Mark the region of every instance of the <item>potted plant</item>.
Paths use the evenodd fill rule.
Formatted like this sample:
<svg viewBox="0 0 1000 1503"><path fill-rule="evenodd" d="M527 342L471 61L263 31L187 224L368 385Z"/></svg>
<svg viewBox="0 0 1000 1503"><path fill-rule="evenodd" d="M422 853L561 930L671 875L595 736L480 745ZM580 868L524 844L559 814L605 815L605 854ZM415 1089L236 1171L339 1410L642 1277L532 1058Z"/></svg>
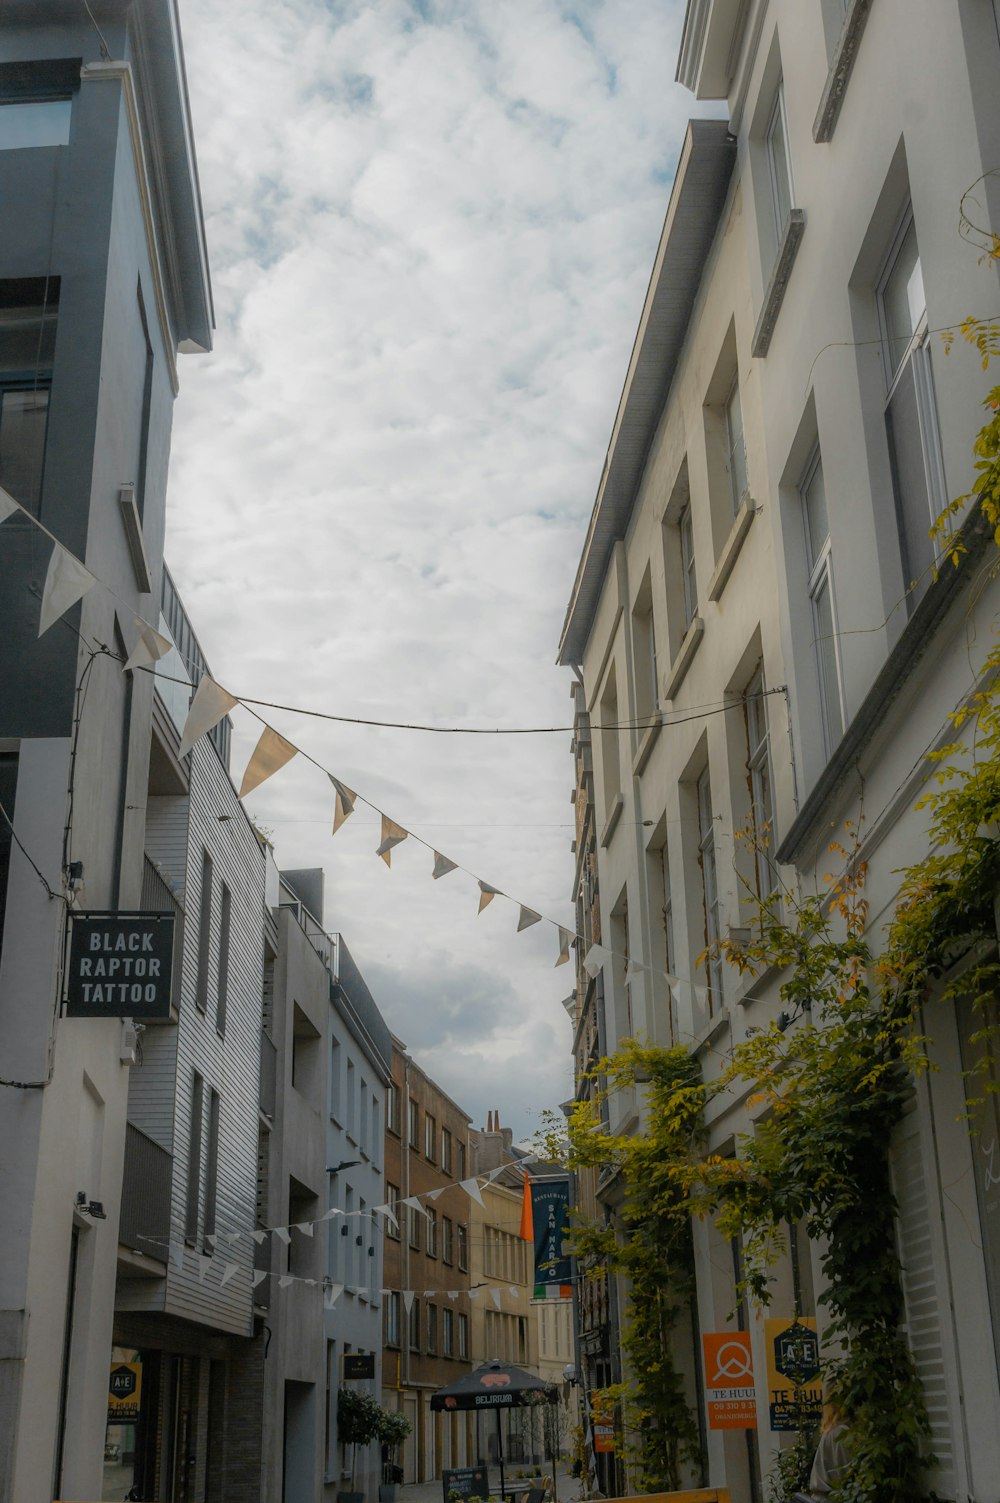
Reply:
<svg viewBox="0 0 1000 1503"><path fill-rule="evenodd" d="M365 1503L365 1494L355 1491L356 1456L358 1446L366 1446L379 1437L383 1411L374 1396L367 1392L341 1387L338 1392L337 1423L338 1440L344 1447L351 1445L351 1490L338 1492L338 1503Z"/></svg>
<svg viewBox="0 0 1000 1503"><path fill-rule="evenodd" d="M382 1481L379 1488L380 1503L395 1503L397 1484L402 1481L402 1470L397 1461L398 1448L411 1435L412 1427L410 1419L399 1409L380 1409L379 1438L382 1444Z"/></svg>

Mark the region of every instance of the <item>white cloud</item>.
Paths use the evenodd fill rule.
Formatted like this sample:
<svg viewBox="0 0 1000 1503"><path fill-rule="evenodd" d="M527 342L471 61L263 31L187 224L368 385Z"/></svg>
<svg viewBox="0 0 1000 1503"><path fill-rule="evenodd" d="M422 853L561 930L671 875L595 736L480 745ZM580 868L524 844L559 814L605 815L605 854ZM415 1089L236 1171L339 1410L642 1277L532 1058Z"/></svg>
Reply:
<svg viewBox="0 0 1000 1503"><path fill-rule="evenodd" d="M213 670L233 692L369 718L475 725L568 724L568 677L551 665L667 201L669 178L694 100L671 83L684 7L623 0L570 5L552 0L337 0L201 0L184 8L185 42L219 326L213 355L183 363L172 460L169 561ZM559 943L549 924L516 936L516 908L496 903L477 920L474 885L459 873L431 883L429 855L411 842L395 851L391 873L374 856L378 830L360 811L331 842L332 796L323 776L298 760L250 799L287 867L326 866L329 927L341 929L395 1027L478 1122L492 1106L515 1128L568 1093L567 969L552 970ZM275 725L333 771L472 870L553 919L572 922L568 737L443 737L327 724L275 713ZM455 1010L436 1016L427 1000L430 975ZM241 772L251 733L240 734L234 767Z"/></svg>

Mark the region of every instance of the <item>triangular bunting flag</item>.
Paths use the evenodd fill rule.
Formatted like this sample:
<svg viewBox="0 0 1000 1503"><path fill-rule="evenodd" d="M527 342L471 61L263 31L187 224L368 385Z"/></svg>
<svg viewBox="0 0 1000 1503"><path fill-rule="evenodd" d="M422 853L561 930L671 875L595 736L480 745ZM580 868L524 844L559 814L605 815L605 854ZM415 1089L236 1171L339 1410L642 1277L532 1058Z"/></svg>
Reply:
<svg viewBox="0 0 1000 1503"><path fill-rule="evenodd" d="M456 1290L450 1290L446 1291L447 1297L451 1300L456 1300L459 1296L460 1291Z"/></svg>
<svg viewBox="0 0 1000 1503"><path fill-rule="evenodd" d="M238 797L243 798L277 772L297 754L298 749L270 726L265 726L244 774Z"/></svg>
<svg viewBox="0 0 1000 1503"><path fill-rule="evenodd" d="M256 1289L268 1275L268 1271L264 1270L256 1270L252 1276L252 1289Z"/></svg>
<svg viewBox="0 0 1000 1503"><path fill-rule="evenodd" d="M336 792L334 819L331 833L336 834L340 827L354 811L357 794L333 776L328 774Z"/></svg>
<svg viewBox="0 0 1000 1503"><path fill-rule="evenodd" d="M405 1311L409 1314L413 1305L414 1297L414 1291L410 1290L402 1291L402 1299Z"/></svg>
<svg viewBox="0 0 1000 1503"><path fill-rule="evenodd" d="M470 1300L478 1299L482 1290L475 1288L470 1288L468 1295Z"/></svg>
<svg viewBox="0 0 1000 1503"><path fill-rule="evenodd" d="M262 1244L268 1234L268 1231L264 1229L257 1229L251 1231L250 1235L258 1246Z"/></svg>
<svg viewBox="0 0 1000 1503"><path fill-rule="evenodd" d="M213 1233L206 1233L205 1240L212 1248L214 1252L217 1241L217 1234Z"/></svg>
<svg viewBox="0 0 1000 1503"><path fill-rule="evenodd" d="M324 1294L324 1305L327 1310L332 1310L337 1300L344 1289L344 1284L337 1284L327 1285Z"/></svg>
<svg viewBox="0 0 1000 1503"><path fill-rule="evenodd" d="M630 960L627 966L626 973L626 981L630 981L636 979L646 968L640 963L634 960Z"/></svg>
<svg viewBox="0 0 1000 1503"><path fill-rule="evenodd" d="M297 1281L295 1276L286 1274L281 1276L279 1279L279 1289L285 1289Z"/></svg>
<svg viewBox="0 0 1000 1503"><path fill-rule="evenodd" d="M168 1243L168 1252L169 1260L173 1265L179 1269L183 1269L184 1263L184 1246L183 1242L172 1242Z"/></svg>
<svg viewBox="0 0 1000 1503"><path fill-rule="evenodd" d="M537 923L541 920L541 914L523 905L520 905L519 912L519 918L517 926L517 931L519 933Z"/></svg>
<svg viewBox="0 0 1000 1503"><path fill-rule="evenodd" d="M158 661L170 651L174 645L170 639L157 631L148 623L138 617L134 620L139 632L137 643L122 668L122 672L128 671L149 666Z"/></svg>
<svg viewBox="0 0 1000 1503"><path fill-rule="evenodd" d="M501 1290L494 1288L489 1291L495 1307L498 1311L501 1308L502 1300Z"/></svg>
<svg viewBox="0 0 1000 1503"><path fill-rule="evenodd" d="M198 1254L198 1283L204 1283L207 1272L213 1261L212 1254Z"/></svg>
<svg viewBox="0 0 1000 1503"><path fill-rule="evenodd" d="M381 840L376 852L385 862L386 866L391 866L391 852L393 848L404 841L409 833L383 813L381 817Z"/></svg>
<svg viewBox="0 0 1000 1503"><path fill-rule="evenodd" d="M480 915L498 893L499 890L480 880L478 884L480 891L480 896L478 908L478 912Z"/></svg>
<svg viewBox="0 0 1000 1503"><path fill-rule="evenodd" d="M242 1235L241 1231L237 1230L223 1234L230 1245L235 1245L240 1239Z"/></svg>
<svg viewBox="0 0 1000 1503"><path fill-rule="evenodd" d="M225 1266L220 1282L220 1288L224 1288L233 1278L239 1270L239 1264L234 1262L228 1262Z"/></svg>
<svg viewBox="0 0 1000 1503"><path fill-rule="evenodd" d="M206 674L200 680L190 707L178 749L178 757L183 758L200 738L211 730L239 701Z"/></svg>
<svg viewBox="0 0 1000 1503"><path fill-rule="evenodd" d="M560 926L559 929L559 952L555 967L561 966L569 961L570 955L570 946L573 936L570 931Z"/></svg>
<svg viewBox="0 0 1000 1503"><path fill-rule="evenodd" d="M464 1180L460 1181L460 1187L473 1199L481 1206L485 1205L481 1193L477 1178L469 1178Z"/></svg>
<svg viewBox="0 0 1000 1503"><path fill-rule="evenodd" d="M43 589L38 634L39 638L96 584L96 579L78 560L57 542L53 548Z"/></svg>
<svg viewBox="0 0 1000 1503"><path fill-rule="evenodd" d="M429 1214L425 1207L421 1205L416 1196L404 1198L400 1203L417 1211L429 1219Z"/></svg>
<svg viewBox="0 0 1000 1503"><path fill-rule="evenodd" d="M314 1234L314 1223L310 1221L293 1224L295 1230L305 1236L312 1237Z"/></svg>
<svg viewBox="0 0 1000 1503"><path fill-rule="evenodd" d="M520 1290L515 1286L508 1286L508 1291L511 1297L517 1300L520 1296Z"/></svg>
<svg viewBox="0 0 1000 1503"><path fill-rule="evenodd" d="M399 1227L399 1221L394 1211L390 1205L387 1203L373 1208L373 1215L382 1215L390 1222L394 1228L398 1231Z"/></svg>
<svg viewBox="0 0 1000 1503"><path fill-rule="evenodd" d="M436 880L457 869L457 863L444 856L435 850L434 853L434 862L432 874L433 879Z"/></svg>
<svg viewBox="0 0 1000 1503"><path fill-rule="evenodd" d="M426 1193L426 1198L431 1201L436 1201L447 1187L443 1186Z"/></svg>
<svg viewBox="0 0 1000 1503"><path fill-rule="evenodd" d="M291 1239L290 1230L286 1227L275 1227L271 1229L272 1234L278 1237L280 1241L286 1245L290 1243Z"/></svg>
<svg viewBox="0 0 1000 1503"><path fill-rule="evenodd" d="M601 944L594 944L589 949L583 961L584 968L590 977L595 977L602 968L610 953Z"/></svg>
<svg viewBox="0 0 1000 1503"><path fill-rule="evenodd" d="M319 1219L322 1221L328 1221L338 1216L344 1215L345 1213L340 1207L332 1207Z"/></svg>
<svg viewBox="0 0 1000 1503"><path fill-rule="evenodd" d="M18 503L0 486L0 522L4 521L9 516L22 509Z"/></svg>

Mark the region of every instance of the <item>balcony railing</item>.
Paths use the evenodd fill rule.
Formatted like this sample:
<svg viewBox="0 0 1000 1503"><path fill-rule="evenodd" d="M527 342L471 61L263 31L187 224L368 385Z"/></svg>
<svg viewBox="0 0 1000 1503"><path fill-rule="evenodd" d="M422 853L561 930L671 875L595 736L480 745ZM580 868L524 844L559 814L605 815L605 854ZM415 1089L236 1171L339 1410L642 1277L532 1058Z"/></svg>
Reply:
<svg viewBox="0 0 1000 1503"><path fill-rule="evenodd" d="M172 1156L139 1128L130 1122L126 1126L126 1136L119 1235L119 1243L165 1263L170 1229Z"/></svg>
<svg viewBox="0 0 1000 1503"><path fill-rule="evenodd" d="M277 1063L277 1051L275 1045L266 1032L262 1029L260 1048L260 1069L259 1106L262 1113L273 1120L276 1109Z"/></svg>

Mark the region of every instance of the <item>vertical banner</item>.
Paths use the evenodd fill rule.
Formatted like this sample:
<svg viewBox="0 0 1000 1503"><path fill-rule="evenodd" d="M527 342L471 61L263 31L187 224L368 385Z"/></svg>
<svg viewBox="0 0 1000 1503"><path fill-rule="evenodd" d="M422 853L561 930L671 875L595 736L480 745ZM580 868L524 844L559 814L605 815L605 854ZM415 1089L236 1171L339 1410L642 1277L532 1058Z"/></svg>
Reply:
<svg viewBox="0 0 1000 1503"><path fill-rule="evenodd" d="M570 1298L572 1294L570 1257L563 1250L563 1244L568 1235L569 1197L569 1179L531 1179L530 1183L531 1213L534 1238L534 1298Z"/></svg>
<svg viewBox="0 0 1000 1503"><path fill-rule="evenodd" d="M819 1425L822 1414L822 1391L818 1342L815 1317L798 1317L794 1319L778 1318L765 1320L767 1382L770 1428L774 1432L808 1430Z"/></svg>
<svg viewBox="0 0 1000 1503"><path fill-rule="evenodd" d="M757 1417L752 1355L749 1332L733 1331L703 1334L703 1346L708 1425L713 1430L756 1428Z"/></svg>
<svg viewBox="0 0 1000 1503"><path fill-rule="evenodd" d="M595 1392L593 1396L593 1405L591 1417L593 1448L595 1454L613 1454L615 1450L614 1408L606 1394Z"/></svg>

